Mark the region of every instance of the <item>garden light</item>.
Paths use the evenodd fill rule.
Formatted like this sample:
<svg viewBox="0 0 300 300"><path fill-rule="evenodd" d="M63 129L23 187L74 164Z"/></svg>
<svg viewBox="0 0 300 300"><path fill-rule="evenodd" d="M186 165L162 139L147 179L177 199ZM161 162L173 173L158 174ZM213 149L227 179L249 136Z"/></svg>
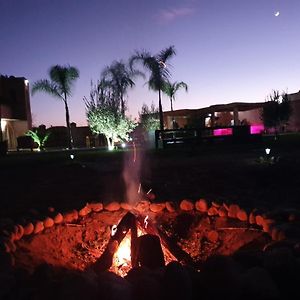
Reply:
<svg viewBox="0 0 300 300"><path fill-rule="evenodd" d="M271 150L270 148L266 148L265 151L266 155L269 155Z"/></svg>

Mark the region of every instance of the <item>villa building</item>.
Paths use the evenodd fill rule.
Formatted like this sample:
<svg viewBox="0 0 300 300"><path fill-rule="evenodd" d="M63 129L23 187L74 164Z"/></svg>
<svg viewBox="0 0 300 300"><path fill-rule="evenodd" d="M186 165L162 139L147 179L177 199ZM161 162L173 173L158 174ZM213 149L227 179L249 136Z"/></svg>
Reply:
<svg viewBox="0 0 300 300"><path fill-rule="evenodd" d="M234 103L215 105L198 109L186 109L164 112L164 121L166 129L174 129L173 124L176 124L175 128L196 127L194 128L213 127L224 127L229 126L250 125L252 133L261 133L264 129L263 123L261 119L261 112L266 102L249 103L239 102ZM300 131L300 90L299 92L288 95L291 102L292 112L290 119L285 128L286 131Z"/></svg>
<svg viewBox="0 0 300 300"><path fill-rule="evenodd" d="M23 77L4 76L0 76L0 112L1 128L3 139L8 141L8 149L17 149L17 136L23 136L28 130L32 128L32 120L31 115L30 102L29 83L27 79Z"/></svg>

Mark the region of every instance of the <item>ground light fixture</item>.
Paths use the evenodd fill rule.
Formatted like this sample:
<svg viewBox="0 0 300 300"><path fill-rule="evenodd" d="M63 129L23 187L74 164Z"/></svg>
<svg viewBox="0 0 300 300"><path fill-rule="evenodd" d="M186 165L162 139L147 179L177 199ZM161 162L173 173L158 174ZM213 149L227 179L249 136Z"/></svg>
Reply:
<svg viewBox="0 0 300 300"><path fill-rule="evenodd" d="M265 151L266 155L269 155L271 150L270 148L266 148Z"/></svg>
<svg viewBox="0 0 300 300"><path fill-rule="evenodd" d="M72 153L70 156L71 160L75 159L74 158L74 155Z"/></svg>

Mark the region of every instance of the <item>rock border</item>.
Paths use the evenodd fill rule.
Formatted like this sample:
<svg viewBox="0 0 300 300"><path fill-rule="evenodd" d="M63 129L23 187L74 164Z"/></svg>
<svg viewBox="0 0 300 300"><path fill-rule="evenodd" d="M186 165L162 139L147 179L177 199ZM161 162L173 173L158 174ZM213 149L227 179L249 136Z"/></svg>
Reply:
<svg viewBox="0 0 300 300"><path fill-rule="evenodd" d="M0 254L11 255L10 259L13 265L13 258L11 254L17 250L15 242L25 237L42 233L44 230L60 224L69 224L85 218L92 213L98 213L104 211L115 212L120 210L135 211L142 214L152 213L153 214L160 214L166 211L170 213L189 213L194 212L208 215L209 216L236 219L247 224L249 226L254 226L266 233L271 237L274 242L280 242L289 239L294 249L299 249L300 233L300 211L293 209L280 210L269 212L257 209L254 209L250 211L242 208L237 204L219 203L215 201L210 202L202 198L194 201L187 199L183 199L178 206L175 202L169 201L157 203L152 203L148 200L141 200L134 206L128 203L114 201L106 203L98 202L86 203L86 205L79 210L73 209L64 213L56 212L54 208L48 208L49 215L44 217L35 217L35 221L29 221L24 224L15 224L9 219L1 220L3 227L0 238ZM34 215L38 216L38 211L32 210Z"/></svg>

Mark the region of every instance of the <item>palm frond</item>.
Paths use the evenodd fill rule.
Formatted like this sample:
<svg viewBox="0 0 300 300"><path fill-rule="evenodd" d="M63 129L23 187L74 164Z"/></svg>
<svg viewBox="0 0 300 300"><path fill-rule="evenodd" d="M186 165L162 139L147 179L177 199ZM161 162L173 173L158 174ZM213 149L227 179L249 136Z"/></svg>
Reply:
<svg viewBox="0 0 300 300"><path fill-rule="evenodd" d="M174 83L174 87L175 91L177 91L181 88L184 88L187 93L188 91L188 85L184 82L182 81L178 83L176 82Z"/></svg>
<svg viewBox="0 0 300 300"><path fill-rule="evenodd" d="M51 80L56 83L61 93L69 96L71 93L71 88L73 84L74 80L75 80L80 77L79 76L79 72L77 68L69 66L65 66L56 65L52 67L51 67L49 71L49 75Z"/></svg>
<svg viewBox="0 0 300 300"><path fill-rule="evenodd" d="M157 57L158 57L158 60L163 62L164 63L170 58L174 56L175 55L176 55L175 47L173 46L171 46L163 50L159 53Z"/></svg>
<svg viewBox="0 0 300 300"><path fill-rule="evenodd" d="M50 80L43 79L45 80L40 80L33 83L31 91L33 96L36 92L41 91L42 91L52 95L61 99L63 99L63 96L61 95L59 90L56 84L49 81Z"/></svg>
<svg viewBox="0 0 300 300"><path fill-rule="evenodd" d="M133 66L138 62L141 62L145 67L145 63L143 62L153 56L148 51L144 50L140 51L135 51L135 54L130 57L129 62L129 66L131 70L133 70Z"/></svg>

